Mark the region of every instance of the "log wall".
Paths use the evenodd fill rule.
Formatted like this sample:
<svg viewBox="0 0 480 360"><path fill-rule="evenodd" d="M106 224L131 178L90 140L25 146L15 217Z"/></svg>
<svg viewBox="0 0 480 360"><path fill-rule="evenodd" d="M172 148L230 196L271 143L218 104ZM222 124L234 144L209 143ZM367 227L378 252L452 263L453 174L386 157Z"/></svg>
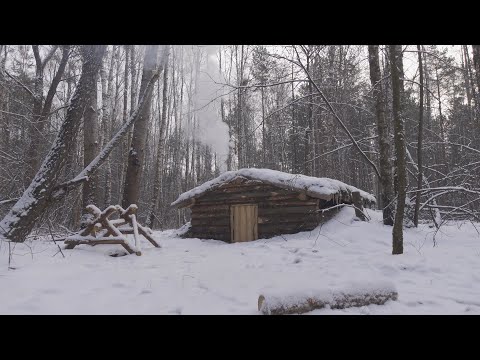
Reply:
<svg viewBox="0 0 480 360"><path fill-rule="evenodd" d="M215 239L230 242L230 205L239 204L258 204L258 238L267 238L282 234L286 234L312 230L319 224L321 217L316 210L324 205L326 201L313 198L303 193L283 189L257 181L237 179L197 198L191 207L191 228L185 236L192 237Z"/></svg>

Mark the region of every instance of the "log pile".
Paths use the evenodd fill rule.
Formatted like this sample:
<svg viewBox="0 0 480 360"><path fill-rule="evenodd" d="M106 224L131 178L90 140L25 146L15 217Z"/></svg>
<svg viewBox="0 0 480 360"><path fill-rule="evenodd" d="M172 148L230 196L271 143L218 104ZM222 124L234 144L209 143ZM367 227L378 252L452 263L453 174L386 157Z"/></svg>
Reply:
<svg viewBox="0 0 480 360"><path fill-rule="evenodd" d="M134 203L125 209L118 205L115 206L111 205L102 211L94 205L87 206L86 210L93 215L93 219L89 221L84 229L77 233L70 236L65 239L65 249L72 249L76 246L82 244L93 246L100 244L117 244L122 245L129 254L135 253L137 256L141 256L141 251L139 235L143 236L155 247L160 248L160 245L152 238L152 230L137 223L136 214L138 208ZM134 245L127 238L126 234L133 234L134 240ZM116 212L120 218L112 220L108 218Z"/></svg>

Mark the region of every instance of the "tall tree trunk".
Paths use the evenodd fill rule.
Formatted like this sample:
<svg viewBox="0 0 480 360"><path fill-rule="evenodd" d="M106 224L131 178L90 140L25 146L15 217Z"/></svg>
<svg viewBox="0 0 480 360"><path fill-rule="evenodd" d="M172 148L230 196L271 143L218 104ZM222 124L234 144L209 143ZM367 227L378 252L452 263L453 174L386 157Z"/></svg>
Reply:
<svg viewBox="0 0 480 360"><path fill-rule="evenodd" d="M305 152L304 175L311 176L315 175L312 173L313 163L313 159L312 150L314 142L313 137L313 100L310 100L308 104L307 121L307 126L305 138ZM306 55L306 69L309 74L310 72L310 51ZM309 94L312 94L313 89L313 85L311 79L309 79L308 84L308 88Z"/></svg>
<svg viewBox="0 0 480 360"><path fill-rule="evenodd" d="M101 83L102 87L102 136L103 140L102 145L108 141L111 137L111 129L113 106L112 96L113 88L113 78L116 49L114 45L111 54L108 72L108 78L106 74L105 63L102 67L101 72L102 79ZM104 207L111 205L111 191L112 185L111 164L111 160L109 156L106 161L104 176L104 187L103 185L104 194L103 203Z"/></svg>
<svg viewBox="0 0 480 360"><path fill-rule="evenodd" d="M102 60L106 47L105 45L84 45L81 49L83 57L82 73L77 86L65 119L61 126L56 138L40 169L27 189L22 196L0 223L0 230L7 239L16 242L23 242L32 229L39 218L47 208L59 175L67 159L67 154L75 141L84 111L89 104L93 89L96 85L96 76L101 66Z"/></svg>
<svg viewBox="0 0 480 360"><path fill-rule="evenodd" d="M91 94L90 105L86 108L84 116L83 132L84 138L84 157L83 168L87 167L93 159L97 156L99 148L99 132L97 110L97 85L95 81L95 85L92 90ZM84 210L89 204L98 205L97 199L97 176L95 175L90 176L88 181L83 184L82 201L82 210L83 212L81 222L81 227L85 226L87 221L91 219L92 215Z"/></svg>
<svg viewBox="0 0 480 360"><path fill-rule="evenodd" d="M445 135L444 122L442 111L441 95L440 90L440 80L438 74L438 68L439 67L435 66L435 70L437 83L437 90L438 104L439 118L440 134L442 142L440 145L441 157L442 164L441 165L442 172L447 175L448 170L446 152L446 148L445 143L446 139Z"/></svg>
<svg viewBox="0 0 480 360"><path fill-rule="evenodd" d="M422 159L423 151L423 114L424 110L423 101L424 96L423 79L423 71L422 54L420 45L417 45L418 56L420 84L419 107L418 139L417 144L417 163L418 167L417 176L417 189L415 206L414 219L414 224L417 228L418 226L421 193L423 178L423 163Z"/></svg>
<svg viewBox="0 0 480 360"><path fill-rule="evenodd" d="M394 138L396 155L397 179L397 203L394 224L392 233L393 239L392 254L403 254L403 223L406 194L406 163L405 159L406 155L403 110L403 70L401 45L389 45L391 70L392 88L394 132Z"/></svg>
<svg viewBox="0 0 480 360"><path fill-rule="evenodd" d="M163 197L161 196L162 186L162 174L164 163L165 153L164 149L167 111L168 78L168 69L169 47L164 50L167 51L165 58L165 62L163 74L162 105L162 110L160 118L159 134L159 138L157 150L157 160L155 166L155 173L153 193L151 199L149 212L146 223L147 227L154 227L158 205L158 199Z"/></svg>
<svg viewBox="0 0 480 360"><path fill-rule="evenodd" d="M472 45L473 53L473 61L475 70L475 74L478 92L480 93L480 45Z"/></svg>
<svg viewBox="0 0 480 360"><path fill-rule="evenodd" d="M465 63L467 71L467 75L469 80L469 87L471 91L475 106L474 105L473 111L475 120L476 120L477 138L480 139L480 93L476 89L470 58L468 50L468 47L464 44L463 49L465 59ZM478 144L478 139L476 143ZM428 92L427 95L428 97Z"/></svg>
<svg viewBox="0 0 480 360"><path fill-rule="evenodd" d="M293 147L293 160L292 169L294 174L299 173L298 154L297 144L298 140L298 131L297 126L298 126L295 115L295 107L294 100L295 102L294 83L294 65L292 61L291 68L291 99L292 103L291 108L292 126L293 130L293 135L291 139ZM295 58L292 52L292 60Z"/></svg>
<svg viewBox="0 0 480 360"><path fill-rule="evenodd" d="M477 127L478 131L477 134L480 134L480 45L472 45L473 53L473 61L475 70L475 74L477 89L475 92L475 86L472 86L472 88L475 100L476 108L476 113ZM468 62L470 62L468 55L468 51L467 56Z"/></svg>
<svg viewBox="0 0 480 360"><path fill-rule="evenodd" d="M123 106L123 124L128 120L128 84L130 64L129 61L130 45L125 45L125 56L124 79ZM124 175L124 171L126 160L125 154L129 153L128 152L128 138L122 140L120 155L120 163L119 176L118 197L119 200L122 196Z"/></svg>
<svg viewBox="0 0 480 360"><path fill-rule="evenodd" d="M262 87L261 90L261 97L262 117L262 167L264 168L268 167L266 165L266 141L265 120L265 113L264 92L264 87Z"/></svg>
<svg viewBox="0 0 480 360"><path fill-rule="evenodd" d="M244 47L242 44L241 48L241 52L240 61L238 58L238 47L236 47L236 51L237 75L238 88L237 123L237 141L238 163L238 169L245 167L244 145L245 139L243 136L244 121L243 116L243 101L242 90L241 86L243 85L243 63Z"/></svg>
<svg viewBox="0 0 480 360"><path fill-rule="evenodd" d="M393 207L392 200L394 199L390 157L390 141L385 112L384 94L379 61L379 49L378 45L368 45L369 54L370 74L371 82L375 99L375 106L379 144L380 158L380 178L383 212L383 224L393 226Z"/></svg>
<svg viewBox="0 0 480 360"><path fill-rule="evenodd" d="M145 146L147 131L147 125L149 121L152 95L150 95L134 127L132 139L128 156L128 162L125 180L122 205L125 208L132 204L137 204L139 197L139 190L145 152ZM146 47L140 92L140 97L144 94L147 84L157 70L158 66L158 45L152 45Z"/></svg>

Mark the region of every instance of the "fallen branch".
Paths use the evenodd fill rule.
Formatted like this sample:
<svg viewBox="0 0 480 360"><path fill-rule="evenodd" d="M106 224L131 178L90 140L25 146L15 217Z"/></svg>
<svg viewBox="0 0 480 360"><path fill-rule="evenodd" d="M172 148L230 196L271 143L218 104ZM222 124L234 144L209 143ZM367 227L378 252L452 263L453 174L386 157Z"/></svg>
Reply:
<svg viewBox="0 0 480 360"><path fill-rule="evenodd" d="M53 241L58 248L60 253L62 254L63 258L65 258L64 252L63 254L61 247L56 243L52 230L51 225L51 221L52 220L48 219L48 225L49 231ZM56 255L55 253L54 257Z"/></svg>
<svg viewBox="0 0 480 360"><path fill-rule="evenodd" d="M378 305L382 305L390 300L394 301L398 299L398 294L393 284L384 282L376 284L364 284L358 285L345 289L319 291L314 293L288 295L284 296L268 295L260 295L258 301L258 310L265 315L277 315L300 314L327 307L334 309L342 309L350 307L359 307L373 304Z"/></svg>

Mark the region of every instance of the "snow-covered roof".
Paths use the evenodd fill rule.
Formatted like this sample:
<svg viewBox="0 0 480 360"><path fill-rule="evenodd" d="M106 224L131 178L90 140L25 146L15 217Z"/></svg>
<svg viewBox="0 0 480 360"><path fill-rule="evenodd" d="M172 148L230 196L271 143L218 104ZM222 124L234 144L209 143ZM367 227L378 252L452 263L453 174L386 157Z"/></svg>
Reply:
<svg viewBox="0 0 480 360"><path fill-rule="evenodd" d="M351 193L355 191L360 192L361 197L370 202L376 202L375 197L371 194L337 180L326 178L311 177L299 174L291 174L269 169L247 168L236 171L228 171L215 178L180 195L177 200L172 203L171 206L183 207L189 204L188 200L195 198L207 192L215 189L226 183L230 182L240 177L250 180L258 180L272 185L291 190L304 192L308 195L315 198L320 198L328 201L338 196L345 200L350 200Z"/></svg>

